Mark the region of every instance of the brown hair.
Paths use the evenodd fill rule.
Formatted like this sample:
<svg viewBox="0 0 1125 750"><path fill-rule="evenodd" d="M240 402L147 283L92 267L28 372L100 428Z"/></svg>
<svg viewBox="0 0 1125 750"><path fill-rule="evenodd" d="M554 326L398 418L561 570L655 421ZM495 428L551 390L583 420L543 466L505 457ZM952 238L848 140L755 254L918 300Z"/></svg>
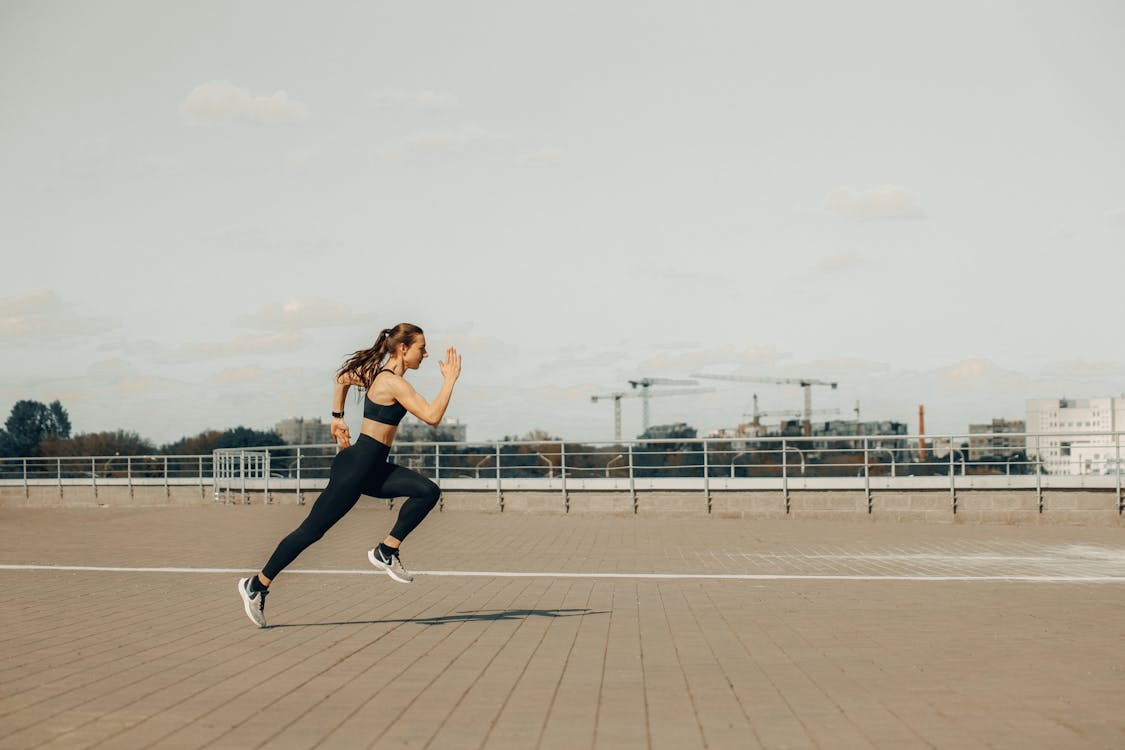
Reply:
<svg viewBox="0 0 1125 750"><path fill-rule="evenodd" d="M370 388L375 377L383 368L384 361L388 355L396 350L399 344L411 345L416 337L423 334L422 329L416 325L408 323L400 323L392 328L382 330L371 348L355 351L343 364L338 371L337 377L353 373L363 384L364 388Z"/></svg>

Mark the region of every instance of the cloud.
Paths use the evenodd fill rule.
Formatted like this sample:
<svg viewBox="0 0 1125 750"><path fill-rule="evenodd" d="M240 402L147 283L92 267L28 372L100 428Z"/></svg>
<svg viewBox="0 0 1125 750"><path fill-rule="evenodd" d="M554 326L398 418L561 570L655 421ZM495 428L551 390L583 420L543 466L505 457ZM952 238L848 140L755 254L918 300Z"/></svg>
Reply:
<svg viewBox="0 0 1125 750"><path fill-rule="evenodd" d="M156 380L151 377L129 377L119 380L113 384L113 388L117 391L124 394L131 394L142 393L148 391L156 385Z"/></svg>
<svg viewBox="0 0 1125 750"><path fill-rule="evenodd" d="M997 372L998 368L990 361L982 359L974 359L960 362L955 364L942 372L942 377L947 380L978 380Z"/></svg>
<svg viewBox="0 0 1125 750"><path fill-rule="evenodd" d="M226 341L190 343L170 350L157 349L151 353L154 361L164 364L181 364L198 363L219 358L257 354L272 354L292 351L300 347L304 342L304 338L300 332L284 331L279 332L241 336Z"/></svg>
<svg viewBox="0 0 1125 750"><path fill-rule="evenodd" d="M261 353L273 351L287 351L296 348L303 340L302 334L294 332L281 332L272 334L242 336L228 341L192 345L194 351L222 356L232 354Z"/></svg>
<svg viewBox="0 0 1125 750"><path fill-rule="evenodd" d="M367 320L366 316L351 311L346 305L315 297L309 297L289 300L279 307L275 306L268 307L253 315L244 316L237 321L240 325L271 330L296 330L304 328L319 327L347 326Z"/></svg>
<svg viewBox="0 0 1125 750"><path fill-rule="evenodd" d="M1048 377L1068 379L1075 378L1125 378L1125 363L1117 362L1095 362L1079 359L1051 363L1042 368L1042 374Z"/></svg>
<svg viewBox="0 0 1125 750"><path fill-rule="evenodd" d="M214 376L215 380L228 383L250 382L262 380L266 374L264 370L258 367L252 366L247 367L229 368L221 371Z"/></svg>
<svg viewBox="0 0 1125 750"><path fill-rule="evenodd" d="M826 204L829 211L841 218L857 220L877 220L915 218L923 217L924 213L915 203L913 196L905 189L894 186L883 186L862 191L852 187L841 187L830 192L826 200Z"/></svg>
<svg viewBox="0 0 1125 750"><path fill-rule="evenodd" d="M1057 239L1068 240L1076 238L1078 233L1074 226L1066 223L1061 223L1052 227L1050 231L1051 236Z"/></svg>
<svg viewBox="0 0 1125 750"><path fill-rule="evenodd" d="M1119 226L1125 227L1125 207L1122 207L1106 211L1105 216L1110 222Z"/></svg>
<svg viewBox="0 0 1125 750"><path fill-rule="evenodd" d="M543 147L526 153L521 156L519 161L526 166L537 167L551 166L562 163L566 157L566 152L560 148L552 147Z"/></svg>
<svg viewBox="0 0 1125 750"><path fill-rule="evenodd" d="M253 96L250 92L227 81L220 80L202 84L191 91L183 101L180 108L181 113L191 118L204 121L221 122L295 123L307 119L308 113L306 104L290 98L285 91L280 90L269 96Z"/></svg>
<svg viewBox="0 0 1125 750"><path fill-rule="evenodd" d="M454 129L420 132L380 148L376 152L376 156L389 159L417 156L440 154L456 154L493 146L507 142L508 138L505 134L487 130L472 124L466 124Z"/></svg>
<svg viewBox="0 0 1125 750"><path fill-rule="evenodd" d="M603 370L613 365L623 362L626 358L625 353L620 351L599 351L595 352L567 354L556 358L544 361L532 372L532 376L538 379L550 377L564 371L569 372L575 369L592 369Z"/></svg>
<svg viewBox="0 0 1125 750"><path fill-rule="evenodd" d="M372 93L371 97L374 104L381 108L416 108L433 110L454 108L458 102L457 96L451 93L428 90L380 90Z"/></svg>
<svg viewBox="0 0 1125 750"><path fill-rule="evenodd" d="M84 315L75 311L50 290L39 290L0 299L0 340L24 340L42 336L62 337L95 332L105 333L110 326L110 320L104 317Z"/></svg>
<svg viewBox="0 0 1125 750"><path fill-rule="evenodd" d="M870 261L857 253L851 252L836 255L825 258L812 265L807 271L812 274L832 275L860 270L870 265Z"/></svg>
<svg viewBox="0 0 1125 750"><path fill-rule="evenodd" d="M705 372L713 374L729 374L736 371L759 369L775 366L781 361L790 357L787 353L780 352L772 345L737 347L729 345L705 349L682 349L672 353L660 353L642 360L636 364L637 376L685 377L685 373L696 372Z"/></svg>
<svg viewBox="0 0 1125 750"><path fill-rule="evenodd" d="M0 315L10 316L17 315L40 314L59 306L59 301L55 294L47 290L38 290L36 291L5 298L0 298Z"/></svg>
<svg viewBox="0 0 1125 750"><path fill-rule="evenodd" d="M636 273L637 278L670 283L679 285L687 282L691 282L706 286L729 285L737 283L736 277L728 271L714 270L708 270L692 267L686 263L681 265L665 265L661 266L649 265L642 266Z"/></svg>
<svg viewBox="0 0 1125 750"><path fill-rule="evenodd" d="M811 372L821 373L822 377L837 373L847 373L851 374L864 373L885 373L891 371L891 367L888 363L851 357L839 357L837 358L811 361L801 367Z"/></svg>
<svg viewBox="0 0 1125 750"><path fill-rule="evenodd" d="M155 173L174 174L182 173L188 164L183 160L178 158L152 154L142 157L141 162L143 167Z"/></svg>
<svg viewBox="0 0 1125 750"><path fill-rule="evenodd" d="M112 359L93 361L87 368L87 373L92 376L104 377L115 376L120 376L126 374L132 374L136 372L135 366L130 362L126 360L118 358Z"/></svg>

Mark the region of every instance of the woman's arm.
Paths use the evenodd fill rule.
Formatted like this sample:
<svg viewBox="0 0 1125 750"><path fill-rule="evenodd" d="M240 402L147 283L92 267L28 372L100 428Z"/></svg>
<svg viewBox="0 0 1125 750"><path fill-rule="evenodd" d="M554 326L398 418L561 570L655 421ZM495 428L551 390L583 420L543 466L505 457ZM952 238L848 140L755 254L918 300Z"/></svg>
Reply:
<svg viewBox="0 0 1125 750"><path fill-rule="evenodd" d="M349 387L353 385L362 385L361 381L352 373L346 373L337 377L335 384L332 401L332 411L338 413L344 413L346 397ZM350 431L343 417L333 418L330 427L330 434L342 449L350 446Z"/></svg>
<svg viewBox="0 0 1125 750"><path fill-rule="evenodd" d="M432 402L427 402L403 377L395 378L390 385L396 400L412 414L433 427L440 423L449 405L454 385L460 374L461 364L461 357L454 348L449 347L444 361L438 363L443 376L442 388Z"/></svg>

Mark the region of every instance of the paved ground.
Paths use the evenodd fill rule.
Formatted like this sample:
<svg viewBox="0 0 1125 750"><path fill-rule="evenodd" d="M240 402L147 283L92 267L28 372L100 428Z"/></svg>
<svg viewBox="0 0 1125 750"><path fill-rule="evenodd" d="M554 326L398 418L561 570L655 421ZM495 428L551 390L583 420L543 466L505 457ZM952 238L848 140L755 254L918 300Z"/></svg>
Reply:
<svg viewBox="0 0 1125 750"><path fill-rule="evenodd" d="M276 582L268 606L271 628L256 630L243 614L235 587L237 572L257 567L303 513L301 507L213 507L180 509L0 509L0 748L66 747L477 748L1125 747L1125 533L1119 528L972 526L434 513L403 548L406 565L426 571L409 587L368 571L364 551L387 530L392 516L378 505L358 508Z"/></svg>

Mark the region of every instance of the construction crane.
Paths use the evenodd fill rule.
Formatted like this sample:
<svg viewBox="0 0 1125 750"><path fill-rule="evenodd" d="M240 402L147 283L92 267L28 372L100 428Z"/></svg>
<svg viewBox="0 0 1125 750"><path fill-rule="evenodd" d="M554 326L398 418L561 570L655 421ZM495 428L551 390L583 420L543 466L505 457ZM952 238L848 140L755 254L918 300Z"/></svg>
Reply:
<svg viewBox="0 0 1125 750"><path fill-rule="evenodd" d="M768 416L783 417L788 417L803 416L802 410L776 410L760 411L758 407L758 398L757 394L753 394L753 410L752 414L745 414L742 416L751 416L753 420L752 424L757 427L760 423L760 418ZM839 409L828 409L814 410L810 412L810 415L820 415L839 414Z"/></svg>
<svg viewBox="0 0 1125 750"><path fill-rule="evenodd" d="M697 389L680 389L656 392L650 394L646 391L636 392L615 392L607 394L591 396L591 402L612 399L614 403L614 439L619 442L621 438L621 400L625 398L644 398L644 430L647 431L649 427L648 420L649 416L647 407L648 399L656 397L686 395L713 392L713 388L699 388Z"/></svg>
<svg viewBox="0 0 1125 750"><path fill-rule="evenodd" d="M620 442L621 438L621 399L635 395L625 392L614 392L610 394L591 396L591 402L595 403L600 400L613 399L614 403L614 438L616 442Z"/></svg>
<svg viewBox="0 0 1125 750"><path fill-rule="evenodd" d="M801 386L804 392L803 431L806 436L811 436L811 418L812 414L811 401L811 387L815 385L830 386L834 391L839 383L808 378L770 378L751 376L727 375L693 374L690 377L697 378L741 382L753 382L783 384L793 384Z"/></svg>
<svg viewBox="0 0 1125 750"><path fill-rule="evenodd" d="M643 429L646 433L650 426L650 416L649 402L651 386L662 385L697 385L699 381L693 380L658 378L642 378L637 380L628 380L630 386L635 389L640 388L640 395L642 399ZM665 392L666 395L674 395L669 392Z"/></svg>

